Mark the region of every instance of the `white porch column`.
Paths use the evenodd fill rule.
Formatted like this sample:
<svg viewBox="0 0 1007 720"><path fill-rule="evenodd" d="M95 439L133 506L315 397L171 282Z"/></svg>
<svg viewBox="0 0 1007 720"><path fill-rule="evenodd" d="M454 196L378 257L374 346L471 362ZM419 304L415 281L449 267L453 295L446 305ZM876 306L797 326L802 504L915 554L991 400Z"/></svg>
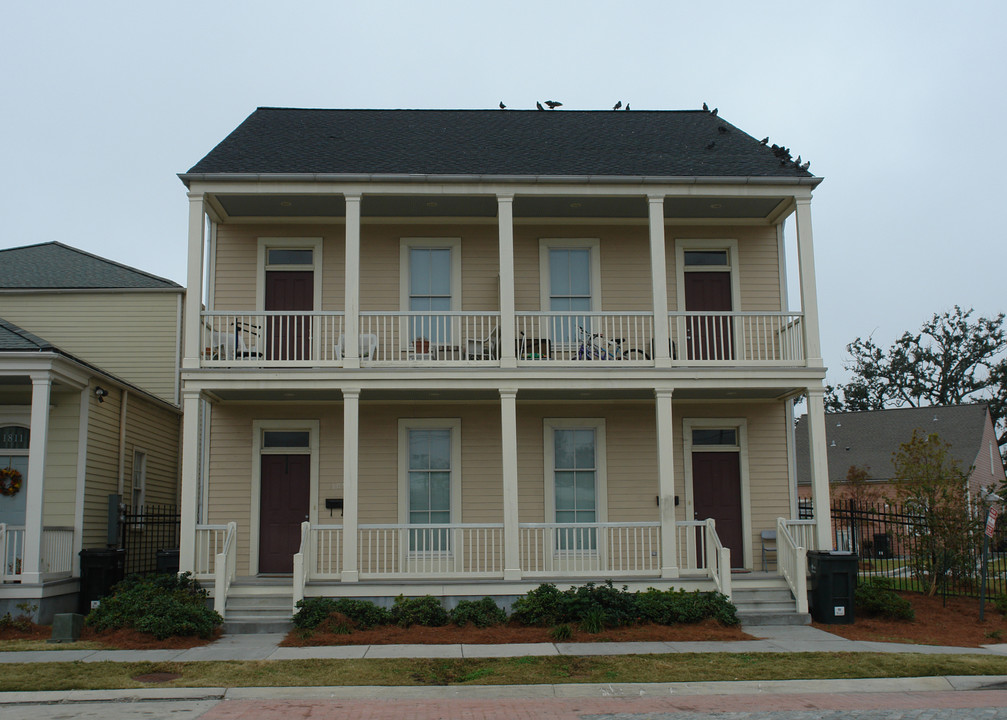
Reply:
<svg viewBox="0 0 1007 720"><path fill-rule="evenodd" d="M359 344L360 322L359 316L360 306L360 245L361 195L345 195L345 279L343 363L345 368L360 368Z"/></svg>
<svg viewBox="0 0 1007 720"><path fill-rule="evenodd" d="M498 215L500 290L500 343L499 354L501 366L505 368L516 368L516 351L514 277L513 214L513 195L497 195Z"/></svg>
<svg viewBox="0 0 1007 720"><path fill-rule="evenodd" d="M661 530L661 578L679 578L677 546L677 533L675 503L675 488L673 448L675 438L673 429L672 390L658 389L655 393L658 462Z"/></svg>
<svg viewBox="0 0 1007 720"><path fill-rule="evenodd" d="M664 216L664 195L659 195L648 195L649 213L650 260L651 265L654 321L654 358L656 367L671 367L670 338L669 329L667 283L666 247Z"/></svg>
<svg viewBox="0 0 1007 720"><path fill-rule="evenodd" d="M183 357L182 368L198 368L202 349L202 327L200 319L201 304L203 293L203 259L205 228L204 196L199 193L188 193L189 203L187 285L185 300Z"/></svg>
<svg viewBox="0 0 1007 720"><path fill-rule="evenodd" d="M341 582L356 582L358 578L358 533L359 493L358 479L359 459L359 388L344 388L342 392L343 398L343 473L343 491L344 507L342 525L343 552L341 578Z"/></svg>
<svg viewBox="0 0 1007 720"><path fill-rule="evenodd" d="M813 237L810 207L811 198L801 198L796 201L796 225L802 308L807 362L810 367L823 367L823 362L820 344L819 320L814 256Z"/></svg>
<svg viewBox="0 0 1007 720"><path fill-rule="evenodd" d="M41 556L42 532L44 521L44 482L46 467L47 443L51 389L51 378L47 375L32 375L32 393L28 469L24 489L26 495L24 547L22 561L22 582L26 584L40 583L42 578Z"/></svg>
<svg viewBox="0 0 1007 720"><path fill-rule="evenodd" d="M183 411L180 506L179 572L195 572L196 525L199 488L198 476L200 471L201 460L199 456L200 442L199 422L200 416L200 391L183 390L182 407ZM209 478L204 478L205 483Z"/></svg>
<svg viewBox="0 0 1007 720"><path fill-rule="evenodd" d="M813 509L815 521L816 543L819 550L831 550L833 546L831 526L829 482L828 475L826 429L824 415L824 390L820 388L807 388L809 431L810 462L812 482Z"/></svg>
<svg viewBox="0 0 1007 720"><path fill-rule="evenodd" d="M522 569L520 565L519 508L517 448L516 389L500 389L501 405L502 451L503 512L504 534L504 580L520 580L522 576Z"/></svg>

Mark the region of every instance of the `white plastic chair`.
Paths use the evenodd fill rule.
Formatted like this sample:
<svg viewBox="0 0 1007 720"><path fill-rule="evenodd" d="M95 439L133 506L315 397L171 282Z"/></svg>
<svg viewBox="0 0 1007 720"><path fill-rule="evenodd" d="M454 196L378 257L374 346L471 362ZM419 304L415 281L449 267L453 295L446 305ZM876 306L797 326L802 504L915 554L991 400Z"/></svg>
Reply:
<svg viewBox="0 0 1007 720"><path fill-rule="evenodd" d="M368 333L361 333L359 336L359 352L361 360L373 361L376 353L378 341L376 334ZM339 360L343 359L344 351L344 335L340 334L334 349L335 353L335 359Z"/></svg>
<svg viewBox="0 0 1007 720"><path fill-rule="evenodd" d="M495 328L487 337L481 340L470 339L466 341L466 358L470 360L492 360L498 357L497 349L499 337L499 328Z"/></svg>

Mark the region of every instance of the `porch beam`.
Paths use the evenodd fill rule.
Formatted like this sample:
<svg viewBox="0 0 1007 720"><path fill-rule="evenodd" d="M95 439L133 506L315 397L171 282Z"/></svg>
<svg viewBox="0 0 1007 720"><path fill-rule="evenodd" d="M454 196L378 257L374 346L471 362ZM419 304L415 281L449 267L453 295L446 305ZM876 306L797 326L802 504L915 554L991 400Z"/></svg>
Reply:
<svg viewBox="0 0 1007 720"><path fill-rule="evenodd" d="M514 273L513 195L497 195L498 211L500 307L500 347L498 350L502 368L516 368L515 300Z"/></svg>
<svg viewBox="0 0 1007 720"><path fill-rule="evenodd" d="M816 544L818 550L831 550L832 546L827 455L826 429L824 415L824 389L820 387L809 388L807 389L809 430L809 441L811 468L813 509L815 521Z"/></svg>
<svg viewBox="0 0 1007 720"><path fill-rule="evenodd" d="M500 389L501 407L503 507L504 535L504 581L520 581L522 574L520 559L518 473L517 447L516 388Z"/></svg>
<svg viewBox="0 0 1007 720"><path fill-rule="evenodd" d="M671 362L668 308L666 250L664 211L664 195L648 195L649 220L650 259L652 282L654 325L654 360L656 368L671 368Z"/></svg>
<svg viewBox="0 0 1007 720"><path fill-rule="evenodd" d="M359 464L359 388L344 388L342 392L343 396L343 490L344 508L342 525L343 545L342 569L340 575L341 582L357 582L359 578L358 562Z"/></svg>
<svg viewBox="0 0 1007 720"><path fill-rule="evenodd" d="M22 563L22 584L36 584L42 581L41 564L41 553L42 531L44 523L44 488L49 422L49 413L52 379L47 375L32 375L32 395L28 467L25 490L26 497L25 514L25 533Z"/></svg>
<svg viewBox="0 0 1007 720"><path fill-rule="evenodd" d="M360 238L361 194L350 194L345 196L345 287L344 310L344 346L343 363L345 368L360 368L359 342L360 282Z"/></svg>
<svg viewBox="0 0 1007 720"><path fill-rule="evenodd" d="M200 392L184 389L182 403L182 442L180 508L179 572L196 572L195 561L196 529L199 482L198 477L201 465L199 454L200 444L199 439Z"/></svg>
<svg viewBox="0 0 1007 720"><path fill-rule="evenodd" d="M797 242L804 334L805 339L806 361L809 367L823 367L819 330L819 317L814 257L813 236L810 207L810 198L799 198L796 202L796 220Z"/></svg>
<svg viewBox="0 0 1007 720"><path fill-rule="evenodd" d="M655 393L659 491L660 499L661 539L661 578L679 578L679 569L677 565L677 530L675 512L675 496L674 455L673 450L674 440L672 399L673 391L669 389L657 389Z"/></svg>
<svg viewBox="0 0 1007 720"><path fill-rule="evenodd" d="M205 235L205 217L204 196L200 193L188 192L189 204L187 281L187 290L185 295L184 334L182 368L198 368L200 365L202 325L200 317L201 303L203 295L203 262Z"/></svg>

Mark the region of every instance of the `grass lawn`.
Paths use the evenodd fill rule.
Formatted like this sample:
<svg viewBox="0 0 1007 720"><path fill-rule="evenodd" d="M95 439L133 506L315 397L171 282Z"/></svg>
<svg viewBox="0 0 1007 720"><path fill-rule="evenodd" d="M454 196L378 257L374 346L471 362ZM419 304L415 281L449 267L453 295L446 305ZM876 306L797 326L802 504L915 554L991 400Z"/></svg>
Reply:
<svg viewBox="0 0 1007 720"><path fill-rule="evenodd" d="M546 684L557 683L606 683L899 677L947 675L1007 675L1007 656L846 653L698 653L591 657L534 657L481 659L312 660L175 663L39 663L5 664L0 679L0 691L21 691L158 687L255 687L370 685L385 686ZM162 683L144 683L133 678L159 672L177 677Z"/></svg>

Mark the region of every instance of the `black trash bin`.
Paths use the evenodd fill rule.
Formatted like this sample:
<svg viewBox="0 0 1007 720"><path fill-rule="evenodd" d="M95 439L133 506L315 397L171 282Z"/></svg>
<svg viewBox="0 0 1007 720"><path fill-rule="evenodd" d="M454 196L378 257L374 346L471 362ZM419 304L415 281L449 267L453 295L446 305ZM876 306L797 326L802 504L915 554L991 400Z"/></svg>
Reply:
<svg viewBox="0 0 1007 720"><path fill-rule="evenodd" d="M126 554L125 549L85 549L80 552L81 575L80 580L79 613L86 614L91 610L91 603L109 594L112 586L124 578Z"/></svg>
<svg viewBox="0 0 1007 720"><path fill-rule="evenodd" d="M179 549L161 549L156 552L156 572L159 574L177 574L180 566L179 557Z"/></svg>
<svg viewBox="0 0 1007 720"><path fill-rule="evenodd" d="M858 556L848 552L835 551L831 552L808 552L808 565L811 578L811 613L816 621L827 624L852 624L854 620L854 591L856 586L858 569Z"/></svg>

